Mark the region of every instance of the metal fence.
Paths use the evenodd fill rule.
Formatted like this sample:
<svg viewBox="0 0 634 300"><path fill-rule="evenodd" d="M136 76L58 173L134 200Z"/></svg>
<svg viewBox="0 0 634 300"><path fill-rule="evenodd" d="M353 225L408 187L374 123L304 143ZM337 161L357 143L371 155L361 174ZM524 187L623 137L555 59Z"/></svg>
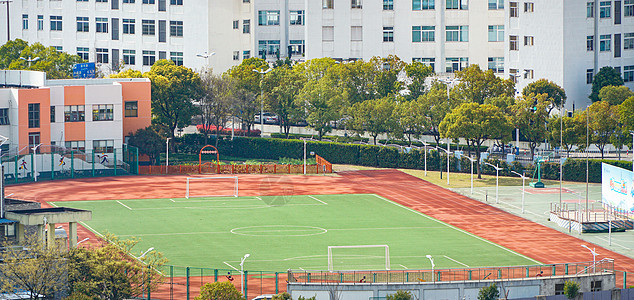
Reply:
<svg viewBox="0 0 634 300"><path fill-rule="evenodd" d="M4 169L4 177L7 184L60 179L107 176L139 174L138 148L126 145L122 148L110 148L99 151L70 149L54 145L41 145L34 151L27 147L12 150L2 153L1 162Z"/></svg>

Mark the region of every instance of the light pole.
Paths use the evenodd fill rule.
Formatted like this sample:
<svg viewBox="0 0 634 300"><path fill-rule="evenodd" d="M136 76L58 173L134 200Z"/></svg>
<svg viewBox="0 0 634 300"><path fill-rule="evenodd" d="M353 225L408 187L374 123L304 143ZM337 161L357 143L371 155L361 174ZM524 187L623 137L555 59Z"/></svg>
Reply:
<svg viewBox="0 0 634 300"><path fill-rule="evenodd" d="M634 131L630 131L631 136L632 134L633 140L633 146L631 147L632 157L632 170L634 173Z"/></svg>
<svg viewBox="0 0 634 300"><path fill-rule="evenodd" d="M426 177L427 175L427 148L429 145L429 144L421 140L421 142L424 146L424 173Z"/></svg>
<svg viewBox="0 0 634 300"><path fill-rule="evenodd" d="M465 156L466 158L470 160L471 164L471 195L473 195L473 165L475 161L476 160L468 156Z"/></svg>
<svg viewBox="0 0 634 300"><path fill-rule="evenodd" d="M6 3L6 7L7 23L7 42L11 40L10 37L10 19L9 14L10 16L9 9L9 4L14 1L12 0L1 0L0 3Z"/></svg>
<svg viewBox="0 0 634 300"><path fill-rule="evenodd" d="M167 138L166 141L166 174L168 174L169 157L169 142L171 138Z"/></svg>
<svg viewBox="0 0 634 300"><path fill-rule="evenodd" d="M447 185L449 185L449 170L450 172L449 166L450 168L449 161L449 155L452 153L447 149L441 148L439 147L437 147L435 148L441 150L445 152L447 156ZM449 149L449 140L448 142L448 147Z"/></svg>
<svg viewBox="0 0 634 300"><path fill-rule="evenodd" d="M245 281L244 276L243 267L244 261L251 255L249 254L245 254L243 258L242 258L240 263L241 273L241 290L246 300L247 296L245 295L244 286L243 282Z"/></svg>
<svg viewBox="0 0 634 300"><path fill-rule="evenodd" d="M138 257L138 259L144 258L147 254L155 249L154 247L150 247L150 248L146 250L143 254Z"/></svg>
<svg viewBox="0 0 634 300"><path fill-rule="evenodd" d="M303 174L306 175L306 159L307 153L306 151L307 143L305 139L303 139L304 145L303 151L304 159Z"/></svg>
<svg viewBox="0 0 634 300"><path fill-rule="evenodd" d="M5 197L4 195L0 195L0 218L4 218L4 201ZM2 155L1 154L2 150L1 146L6 143L9 139L7 137L0 135L0 162L1 164L1 159ZM1 194L3 190L4 192L4 180L0 180L0 192ZM4 176L4 173L3 166L0 165L0 176ZM11 194L6 197L13 195L14 194Z"/></svg>
<svg viewBox="0 0 634 300"><path fill-rule="evenodd" d="M588 105L586 109L587 123L587 132L586 157L586 221L589 221L589 145L589 113L589 107Z"/></svg>
<svg viewBox="0 0 634 300"><path fill-rule="evenodd" d="M525 176L517 172L513 171L510 171L513 173L520 176L522 179L522 183L523 187L522 192L521 213L524 214L525 210L525 181L528 177Z"/></svg>
<svg viewBox="0 0 634 300"><path fill-rule="evenodd" d="M28 59L23 57L18 58L20 59L28 62L28 66L30 70L31 64L31 63L36 61L40 59L39 57L31 58L29 55Z"/></svg>
<svg viewBox="0 0 634 300"><path fill-rule="evenodd" d="M210 57L216 54L215 52L208 53L206 50L204 53L200 54L196 54L197 57L204 58L205 60L206 67L209 68L208 59Z"/></svg>
<svg viewBox="0 0 634 300"><path fill-rule="evenodd" d="M260 85L261 91L260 95L261 99L261 107L260 118L261 130L261 134L262 136L264 132L264 128L263 109L263 90L262 86L263 76L267 73L271 71L272 69L268 68L270 69L265 70L259 69L261 70L253 69L253 72L259 73L261 76Z"/></svg>
<svg viewBox="0 0 634 300"><path fill-rule="evenodd" d="M591 252L593 256L593 273L595 272L596 260L596 256L600 255L595 251L595 248L591 249L585 245L582 244L581 247L585 248Z"/></svg>
<svg viewBox="0 0 634 300"><path fill-rule="evenodd" d="M490 166L494 168L495 168L496 172L496 204L500 203L499 202L499 171L503 168L499 168L498 166L490 164L491 163L485 162L485 164Z"/></svg>
<svg viewBox="0 0 634 300"><path fill-rule="evenodd" d="M427 258L430 260L432 268L432 282L435 282L435 266L433 258L431 255L426 255L426 259Z"/></svg>
<svg viewBox="0 0 634 300"><path fill-rule="evenodd" d="M31 148L33 150L33 154L35 157L33 161L33 171L34 181L37 181L37 173L36 166L37 158L36 153L37 155L37 149L43 144L41 143Z"/></svg>

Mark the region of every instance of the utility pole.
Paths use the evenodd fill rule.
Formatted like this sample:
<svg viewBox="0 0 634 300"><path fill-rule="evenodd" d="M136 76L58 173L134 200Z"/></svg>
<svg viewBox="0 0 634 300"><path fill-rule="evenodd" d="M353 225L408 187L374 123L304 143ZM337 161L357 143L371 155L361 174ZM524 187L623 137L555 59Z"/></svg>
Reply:
<svg viewBox="0 0 634 300"><path fill-rule="evenodd" d="M7 42L11 40L10 35L10 19L9 14L10 16L9 4L14 1L12 0L0 0L0 3L5 3L6 5L7 26Z"/></svg>

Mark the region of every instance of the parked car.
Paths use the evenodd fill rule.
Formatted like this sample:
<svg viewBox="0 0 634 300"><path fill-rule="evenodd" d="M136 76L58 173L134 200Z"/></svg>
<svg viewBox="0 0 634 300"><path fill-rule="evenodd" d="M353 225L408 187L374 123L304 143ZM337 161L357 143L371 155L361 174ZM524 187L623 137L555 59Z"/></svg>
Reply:
<svg viewBox="0 0 634 300"><path fill-rule="evenodd" d="M279 118L276 114L269 112L265 112L262 114L264 119L264 124L275 124L275 125L279 124ZM258 113L259 114L255 114L254 119L255 124L259 124L261 123L260 118L260 114Z"/></svg>

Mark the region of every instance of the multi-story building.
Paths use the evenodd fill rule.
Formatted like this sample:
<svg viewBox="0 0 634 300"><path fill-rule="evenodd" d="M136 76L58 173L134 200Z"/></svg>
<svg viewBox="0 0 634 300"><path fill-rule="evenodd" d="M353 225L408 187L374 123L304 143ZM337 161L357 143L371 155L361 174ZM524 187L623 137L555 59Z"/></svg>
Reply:
<svg viewBox="0 0 634 300"><path fill-rule="evenodd" d="M257 57L264 58L268 61L274 61L280 58L290 57L294 60L303 60L305 49L305 30L306 13L304 0L270 0L266 1L255 1L254 6L256 14L255 35L257 53Z"/></svg>
<svg viewBox="0 0 634 300"><path fill-rule="evenodd" d="M306 59L329 57L346 60L351 59L362 59L367 60L375 56L383 57L392 54L407 62L418 61L433 66L436 73L454 72L474 63L502 74L504 70L504 0L409 0L405 1L393 0L373 1L351 0L321 0L319 1L306 1L306 11L310 14L306 21Z"/></svg>
<svg viewBox="0 0 634 300"><path fill-rule="evenodd" d="M567 94L566 109L583 109L592 102L588 97L591 91L593 77L602 67L609 66L616 68L621 73L627 87L634 90L634 0L612 0L608 1L590 0L586 1L570 0L542 0L520 1L506 0L505 25L507 29L507 43L505 57L507 64L507 75L517 79L517 86L519 90L537 79L546 78L553 81L564 88Z"/></svg>

